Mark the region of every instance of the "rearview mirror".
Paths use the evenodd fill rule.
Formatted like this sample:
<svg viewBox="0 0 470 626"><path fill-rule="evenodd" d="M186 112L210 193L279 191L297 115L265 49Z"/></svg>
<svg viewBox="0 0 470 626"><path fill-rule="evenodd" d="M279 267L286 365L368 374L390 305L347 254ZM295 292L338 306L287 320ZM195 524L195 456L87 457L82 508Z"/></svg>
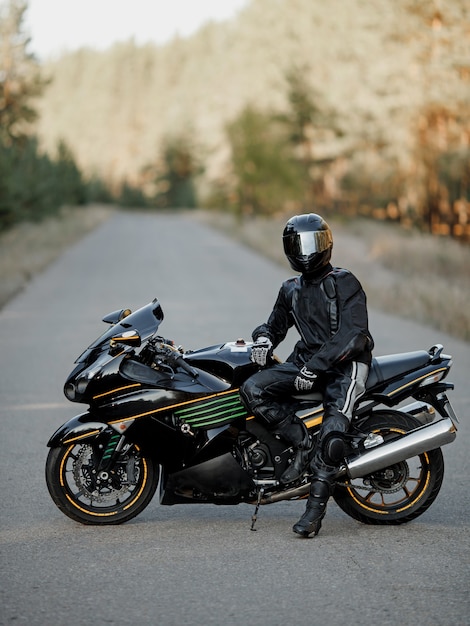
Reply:
<svg viewBox="0 0 470 626"><path fill-rule="evenodd" d="M110 324L115 324L117 323L132 313L130 309L121 309L108 314L101 320L104 322Z"/></svg>

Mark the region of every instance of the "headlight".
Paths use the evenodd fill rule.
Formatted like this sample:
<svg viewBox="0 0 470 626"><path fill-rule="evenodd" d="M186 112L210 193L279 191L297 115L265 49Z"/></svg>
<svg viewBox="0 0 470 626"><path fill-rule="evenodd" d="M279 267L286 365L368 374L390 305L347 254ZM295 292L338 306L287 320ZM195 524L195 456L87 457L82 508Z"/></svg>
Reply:
<svg viewBox="0 0 470 626"><path fill-rule="evenodd" d="M88 380L83 378L77 381L76 389L77 391L80 395L84 394L87 388L88 384Z"/></svg>
<svg viewBox="0 0 470 626"><path fill-rule="evenodd" d="M71 382L67 383L64 387L64 393L67 398L71 401L75 401L77 398L77 396L82 396L85 392L87 388L88 384L88 380L84 378L80 378L73 383Z"/></svg>
<svg viewBox="0 0 470 626"><path fill-rule="evenodd" d="M76 395L76 391L75 386L73 383L67 383L64 387L64 393L67 398L71 401L75 400Z"/></svg>

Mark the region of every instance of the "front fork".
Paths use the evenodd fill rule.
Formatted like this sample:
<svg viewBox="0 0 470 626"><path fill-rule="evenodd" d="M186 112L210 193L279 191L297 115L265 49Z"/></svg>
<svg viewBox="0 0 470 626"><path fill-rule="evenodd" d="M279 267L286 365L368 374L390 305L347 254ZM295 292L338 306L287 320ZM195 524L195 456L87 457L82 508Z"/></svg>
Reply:
<svg viewBox="0 0 470 626"><path fill-rule="evenodd" d="M103 454L97 468L98 474L107 473L114 464L122 449L126 440L125 436L113 431L106 445L105 445Z"/></svg>

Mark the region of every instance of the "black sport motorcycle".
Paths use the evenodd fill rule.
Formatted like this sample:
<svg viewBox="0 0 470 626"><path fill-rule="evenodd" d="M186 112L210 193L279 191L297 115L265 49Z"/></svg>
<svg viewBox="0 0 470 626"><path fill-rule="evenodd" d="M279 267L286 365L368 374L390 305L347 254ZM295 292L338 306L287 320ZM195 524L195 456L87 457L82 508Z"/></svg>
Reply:
<svg viewBox="0 0 470 626"><path fill-rule="evenodd" d="M292 459L293 450L246 411L239 398L239 386L258 369L250 360L251 343L239 340L186 353L156 333L164 317L157 298L133 313L129 310L116 311L102 319L112 326L83 352L65 383L64 392L69 401L88 404L88 410L69 420L50 437L45 479L53 501L66 516L84 524L119 524L131 520L146 508L159 485L160 504L204 503L225 504L251 503L256 506L252 519L252 530L260 505L307 497L310 481L308 470L298 483L286 489L278 480ZM347 453L337 473L334 500L351 517L367 524L402 524L423 514L436 498L443 482L444 462L440 447L455 440L458 421L446 394L454 386L444 381L453 362L439 344L430 349L376 357L372 363L365 394L356 407L347 440ZM292 398L313 438L317 436L322 420L322 399L319 393Z"/></svg>

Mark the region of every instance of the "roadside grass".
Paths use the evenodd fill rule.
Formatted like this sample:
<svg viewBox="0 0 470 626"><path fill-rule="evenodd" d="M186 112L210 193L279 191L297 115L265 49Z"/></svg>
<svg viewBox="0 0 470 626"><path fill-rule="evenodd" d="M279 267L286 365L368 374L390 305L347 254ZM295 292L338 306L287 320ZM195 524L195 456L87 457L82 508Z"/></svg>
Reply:
<svg viewBox="0 0 470 626"><path fill-rule="evenodd" d="M348 220L328 218L334 236L333 264L350 269L360 280L367 294L370 306L435 328L465 341L470 341L470 246L413 231L406 231L394 225L357 218ZM33 276L44 269L78 239L105 221L117 208L105 205L64 208L59 215L35 224L23 223L0 235L0 308L21 290ZM286 268L286 277L292 273L283 253L281 235L288 216L269 218L247 218L240 222L227 212L203 211L189 211L189 215L241 242Z"/></svg>
<svg viewBox="0 0 470 626"><path fill-rule="evenodd" d="M432 327L466 341L470 341L470 246L445 238L441 238L418 232L405 230L393 224L357 218L345 220L327 218L333 232L334 243L332 263L350 269L360 280L366 292L370 306ZM274 218L247 218L239 222L231 214L215 212L201 213L201 218L209 224L284 266L287 277L291 271L283 253L281 237L284 226L289 216L281 216Z"/></svg>
<svg viewBox="0 0 470 626"><path fill-rule="evenodd" d="M84 207L64 207L58 215L36 223L25 222L17 225L0 235L0 309L13 297L21 291L32 277L42 271L73 243L102 223L109 217L113 209L104 205L92 205Z"/></svg>

